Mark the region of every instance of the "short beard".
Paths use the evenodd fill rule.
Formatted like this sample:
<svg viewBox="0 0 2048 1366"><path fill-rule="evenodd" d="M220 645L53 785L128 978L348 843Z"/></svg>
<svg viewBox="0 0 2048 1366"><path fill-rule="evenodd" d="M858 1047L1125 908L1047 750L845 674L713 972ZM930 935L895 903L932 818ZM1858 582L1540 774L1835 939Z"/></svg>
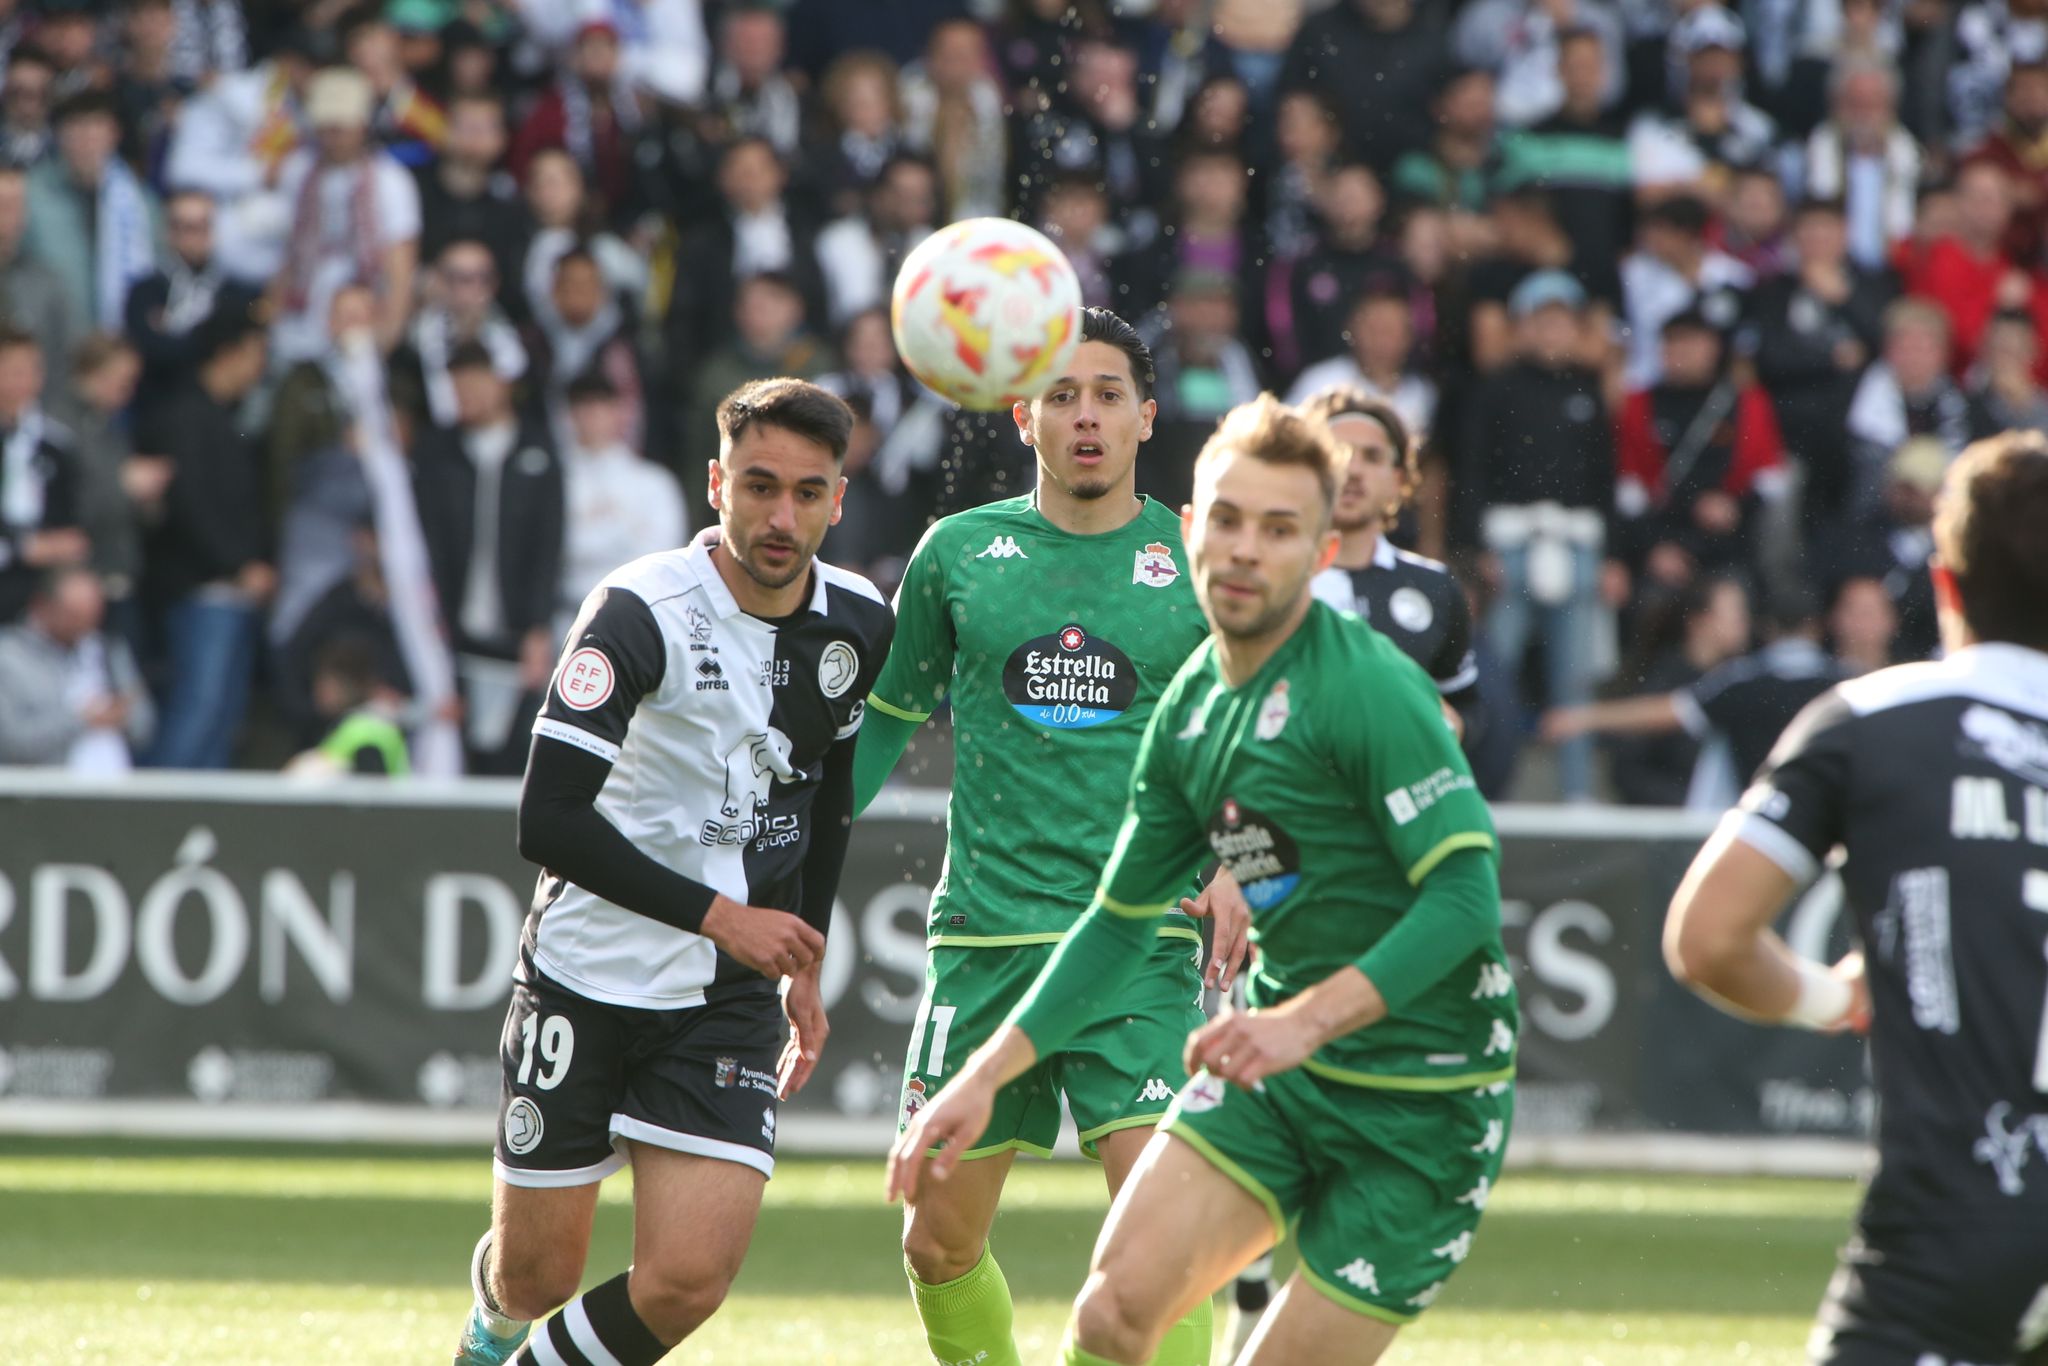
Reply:
<svg viewBox="0 0 2048 1366"><path fill-rule="evenodd" d="M799 580L809 572L816 551L805 553L800 548L791 569L777 577L756 564L750 556L733 556L735 561L747 575L763 588L774 590L785 588Z"/></svg>
<svg viewBox="0 0 2048 1366"><path fill-rule="evenodd" d="M1368 509L1353 519L1334 514L1332 524L1337 531L1348 534L1376 527L1383 523L1384 518Z"/></svg>
<svg viewBox="0 0 2048 1366"><path fill-rule="evenodd" d="M1069 484L1066 488L1070 495L1081 501L1094 501L1107 496L1112 490L1113 485L1106 481L1095 481L1083 482L1077 481Z"/></svg>

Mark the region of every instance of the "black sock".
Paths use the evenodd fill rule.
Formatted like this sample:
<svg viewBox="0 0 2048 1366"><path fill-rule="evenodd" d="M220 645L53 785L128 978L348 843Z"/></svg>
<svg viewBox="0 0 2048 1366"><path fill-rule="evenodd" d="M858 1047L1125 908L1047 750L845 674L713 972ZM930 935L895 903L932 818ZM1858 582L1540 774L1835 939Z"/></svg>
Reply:
<svg viewBox="0 0 2048 1366"><path fill-rule="evenodd" d="M1248 1314L1262 1312L1269 1304L1272 1292L1271 1282L1264 1276L1244 1275L1235 1282L1235 1303L1240 1312Z"/></svg>
<svg viewBox="0 0 2048 1366"><path fill-rule="evenodd" d="M594 1359L581 1343L600 1347L622 1366L655 1366L669 1350L635 1313L628 1294L628 1274L621 1274L564 1307L560 1312L536 1328L532 1337L514 1360L513 1366L592 1366Z"/></svg>

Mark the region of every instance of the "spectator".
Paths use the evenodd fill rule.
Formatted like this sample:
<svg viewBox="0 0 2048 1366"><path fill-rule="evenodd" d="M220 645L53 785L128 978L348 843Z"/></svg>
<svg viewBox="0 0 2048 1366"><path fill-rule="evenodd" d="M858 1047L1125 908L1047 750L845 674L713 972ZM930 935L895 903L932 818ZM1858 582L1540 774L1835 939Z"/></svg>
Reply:
<svg viewBox="0 0 2048 1366"><path fill-rule="evenodd" d="M1920 437L1905 441L1885 466L1878 506L1866 516L1839 524L1817 558L1838 573L1875 578L1883 585L1896 610L1900 626L1895 651L1902 661L1930 658L1939 646L1934 592L1928 567L1933 548L1932 525L1933 501L1954 455L1932 438Z"/></svg>
<svg viewBox="0 0 2048 1366"><path fill-rule="evenodd" d="M26 172L18 168L0 163L0 321L31 336L45 355L68 355L85 322L75 314L58 277L25 249L30 199Z"/></svg>
<svg viewBox="0 0 2048 1366"><path fill-rule="evenodd" d="M458 401L458 424L424 433L414 450L415 497L432 564L434 584L456 650L465 714L465 750L469 772L516 775L523 765L528 727L555 659L553 627L563 558L564 498L562 466L543 429L517 421L510 386L498 375L488 349L471 342L456 349L448 362Z"/></svg>
<svg viewBox="0 0 2048 1366"><path fill-rule="evenodd" d="M203 193L188 190L173 193L166 206L165 219L170 248L166 267L137 282L128 294L124 310L125 333L143 364L143 386L138 401L144 409L154 407L180 387L192 368L186 342L193 329L216 311L247 312L261 298L258 288L231 278L214 245L214 202Z"/></svg>
<svg viewBox="0 0 2048 1366"><path fill-rule="evenodd" d="M121 328L129 290L156 270L162 237L161 211L154 196L117 157L121 129L117 113L109 97L89 92L70 97L56 110L57 156L40 163L29 172L26 250L48 267L61 285L70 314L102 330Z"/></svg>
<svg viewBox="0 0 2048 1366"><path fill-rule="evenodd" d="M1058 174L1083 172L1099 181L1115 206L1126 249L1147 245L1160 227L1157 206L1164 200L1169 179L1164 138L1141 121L1136 54L1108 39L1088 38L1075 45L1071 77L1064 81L1067 97L1029 114L1017 126L1013 153L1022 204L1035 209Z"/></svg>
<svg viewBox="0 0 2048 1366"><path fill-rule="evenodd" d="M1698 307L1716 328L1730 327L1741 314L1742 296L1753 284L1752 272L1733 257L1710 246L1705 235L1711 214L1705 203L1685 196L1662 201L1645 212L1639 228L1639 248L1621 264L1627 343L1626 379L1631 388L1646 388L1657 379L1660 361L1659 341L1665 320L1688 307Z"/></svg>
<svg viewBox="0 0 2048 1366"><path fill-rule="evenodd" d="M1117 309L1135 318L1162 303L1170 283L1188 271L1224 279L1242 296L1250 296L1261 251L1254 226L1248 221L1246 167L1236 151L1215 149L1195 149L1183 155L1175 169L1170 229L1120 259L1114 270L1119 284Z"/></svg>
<svg viewBox="0 0 2048 1366"><path fill-rule="evenodd" d="M2015 209L2004 246L2008 257L2017 262L2039 262L2048 240L2048 159L2039 154L2048 134L2048 52L2032 60L2015 62L2004 86L2002 117L1969 153L1968 161L1987 161L2005 170L2015 199Z"/></svg>
<svg viewBox="0 0 2048 1366"><path fill-rule="evenodd" d="M475 344L485 348L501 381L516 386L528 372L528 355L517 330L497 303L498 281L494 259L484 242L460 238L446 245L428 278L425 305L414 315L405 343L393 357L393 401L424 422L449 428L458 420L458 400L450 369L451 357L464 345Z"/></svg>
<svg viewBox="0 0 2048 1366"><path fill-rule="evenodd" d="M176 19L172 0L129 0L122 15L120 64L112 88L122 130L122 155L132 165L152 177L160 166L181 95L186 88L172 69Z"/></svg>
<svg viewBox="0 0 2048 1366"><path fill-rule="evenodd" d="M329 310L328 347L320 356L295 362L287 369L272 400L269 426L263 437L266 500L272 525L287 524L287 504L302 480L302 466L310 457L343 444L353 417L347 395L338 376L338 362L349 336L374 330L376 301L367 286L348 284L336 290Z"/></svg>
<svg viewBox="0 0 2048 1366"><path fill-rule="evenodd" d="M1275 369L1290 376L1311 360L1335 355L1346 349L1345 329L1354 298L1366 291L1408 293L1413 279L1394 247L1382 237L1380 226L1386 203L1377 176L1363 163L1351 163L1330 173L1320 207L1324 226L1319 242L1295 264L1285 307L1278 318L1270 311L1274 302L1269 291L1267 323L1274 339Z"/></svg>
<svg viewBox="0 0 2048 1366"><path fill-rule="evenodd" d="M1326 178L1336 162L1342 143L1342 127L1336 110L1324 97L1305 90L1287 92L1279 101L1276 126L1277 166L1265 177L1264 230L1269 249L1275 257L1290 261L1314 246L1317 210Z"/></svg>
<svg viewBox="0 0 2048 1366"><path fill-rule="evenodd" d="M70 433L77 467L79 522L91 545L90 565L100 577L113 630L127 640L136 640L140 633L138 593L142 579L141 521L160 517L172 467L165 457L135 453L126 418L136 395L142 367L135 349L115 333L94 333L81 342L70 364L70 383L53 395L52 410Z"/></svg>
<svg viewBox="0 0 2048 1366"><path fill-rule="evenodd" d="M800 154L805 112L797 86L783 70L786 41L785 21L779 12L764 3L744 3L729 8L720 26L717 55L707 91L705 136L712 141L760 138L786 163Z"/></svg>
<svg viewBox="0 0 2048 1366"><path fill-rule="evenodd" d="M168 645L170 672L151 763L157 767L215 769L229 767L246 705L255 661L260 611L275 590L256 443L239 418L242 403L266 373L267 349L263 327L249 314L217 313L190 336L194 373L158 414L143 447L169 456L173 472L164 496L164 513L145 535L146 593Z"/></svg>
<svg viewBox="0 0 2048 1366"><path fill-rule="evenodd" d="M1995 314L1986 330L1977 365L1973 369L1970 386L1970 437L1972 441L2015 429L2048 429L2048 396L2038 378L2040 349L2034 317L2024 312L2009 309Z"/></svg>
<svg viewBox="0 0 2048 1366"><path fill-rule="evenodd" d="M1228 151L1242 157L1245 153L1251 114L1250 95L1243 82L1232 72L1226 70L1213 73L1203 80L1188 101L1181 117L1170 122L1151 116L1149 121L1161 128L1178 128L1173 140L1177 154L1182 156L1200 150Z"/></svg>
<svg viewBox="0 0 2048 1366"><path fill-rule="evenodd" d="M361 639L347 638L332 641L321 651L312 676L312 704L329 729L316 747L293 758L284 771L298 778L330 778L345 775L403 777L411 772L408 745L399 723L400 707L378 677L376 652Z"/></svg>
<svg viewBox="0 0 2048 1366"><path fill-rule="evenodd" d="M60 102L88 91L105 91L110 83L108 70L101 54L101 13L92 0L42 0L35 36L36 43L50 59L57 73L54 92Z"/></svg>
<svg viewBox="0 0 2048 1366"><path fill-rule="evenodd" d="M816 250L828 305L828 319L841 326L852 316L887 302L890 288L904 258L931 233L937 221L936 180L930 163L908 155L893 156L865 193L863 211L829 224L817 235Z"/></svg>
<svg viewBox="0 0 2048 1366"><path fill-rule="evenodd" d="M1847 419L1850 459L1844 505L1847 516L1857 522L1870 516L1878 507L1886 464L1909 437L1931 436L1952 460L1969 441L1971 404L1951 376L1949 323L1946 313L1923 299L1902 299L1889 306L1884 316L1885 338L1881 359L1866 370L1853 397Z"/></svg>
<svg viewBox="0 0 2048 1366"><path fill-rule="evenodd" d="M1155 372L1153 395L1158 406L1153 422L1153 438L1138 466L1137 489L1169 507L1179 507L1193 499L1193 460L1222 417L1231 408L1259 396L1260 382L1250 352L1238 338L1240 310L1235 282L1226 275L1189 268L1176 278L1160 316L1148 320Z"/></svg>
<svg viewBox="0 0 2048 1366"><path fill-rule="evenodd" d="M602 228L594 208L586 199L583 175L573 159L565 151L543 150L534 157L525 180L525 200L533 218L533 231L522 258L519 276L524 295L522 312L529 313L543 303L552 293L555 265L561 255L581 244L596 258L612 291L625 297L638 297L647 289L647 261L620 239Z"/></svg>
<svg viewBox="0 0 2048 1366"><path fill-rule="evenodd" d="M54 67L41 49L30 44L14 45L7 55L4 87L0 87L0 164L25 169L41 161L52 149L51 113L56 75Z"/></svg>
<svg viewBox="0 0 2048 1366"><path fill-rule="evenodd" d="M885 511L886 526L875 538L859 538L879 555L906 556L923 528L923 511L931 503L921 482L937 464L942 413L953 406L928 393L904 372L895 350L886 307L878 307L851 318L840 334L841 369L817 379L819 384L857 407L875 445L863 482L874 487L869 503Z"/></svg>
<svg viewBox="0 0 2048 1366"><path fill-rule="evenodd" d="M377 302L376 330L380 346L387 351L401 338L408 323L418 262L420 210L417 184L401 165L369 141L374 89L360 73L333 67L317 75L307 91L307 115L318 145L292 153L280 173L281 190L292 209L284 264L270 292L279 359L293 362L324 351L329 307L334 291L349 281L369 285Z"/></svg>
<svg viewBox="0 0 2048 1366"><path fill-rule="evenodd" d="M1517 327L1517 357L1509 365L1483 380L1468 401L1453 467L1452 545L1484 549L1489 578L1499 586L1487 626L1494 655L1505 669L1516 673L1540 630L1552 706L1581 702L1590 695L1594 668L1593 643L1603 596L1611 605L1622 598L1626 572L1613 557L1607 525L1614 504L1615 448L1597 374L1577 361L1584 291L1567 273L1542 271L1518 285L1509 305ZM1560 781L1567 800L1588 800L1592 791L1590 747L1580 741L1561 750Z"/></svg>
<svg viewBox="0 0 2048 1366"><path fill-rule="evenodd" d="M1609 61L1620 49L1592 29L1565 30L1558 40L1558 70L1563 102L1553 115L1503 139L1506 185L1538 189L1548 194L1556 219L1575 248L1574 258L1583 284L1594 274L1610 274L1628 239L1632 176L1625 115L1605 97ZM1599 298L1600 291L1589 283L1589 291Z"/></svg>
<svg viewBox="0 0 2048 1366"><path fill-rule="evenodd" d="M1850 256L1863 269L1880 269L1889 259L1894 244L1911 234L1921 167L1920 146L1899 122L1897 76L1891 68L1868 60L1839 66L1834 77L1832 117L1813 132L1805 147L1804 182L1808 196L1843 200L1848 226Z"/></svg>
<svg viewBox="0 0 2048 1366"><path fill-rule="evenodd" d="M1431 99L1450 56L1447 29L1447 7L1408 0L1338 0L1330 8L1304 22L1289 50L1280 83L1283 90L1308 90L1326 97L1346 117L1346 146L1382 174L1388 173L1402 154L1423 147L1429 139ZM1360 91L1373 91L1372 99L1358 98Z"/></svg>
<svg viewBox="0 0 2048 1366"><path fill-rule="evenodd" d="M500 165L507 147L504 104L495 94L457 94L449 103L447 139L440 156L418 174L421 221L420 251L423 259L438 260L449 243L462 238L480 241L490 250L500 281L519 281L522 249L534 231L515 179ZM520 290L507 291L504 302L518 310L524 303Z"/></svg>
<svg viewBox="0 0 2048 1366"><path fill-rule="evenodd" d="M1754 282L1765 281L1784 273L1791 265L1786 202L1783 184L1775 173L1759 166L1735 171L1724 199L1716 246L1750 271Z"/></svg>
<svg viewBox="0 0 2048 1366"><path fill-rule="evenodd" d="M619 439L636 453L647 450L643 416L647 397L642 380L642 371L628 318L605 281L594 255L574 248L558 259L553 290L546 307L536 315L537 374L540 379L542 404L558 448L567 450L573 435L571 391L581 379L603 378L625 425Z"/></svg>
<svg viewBox="0 0 2048 1366"><path fill-rule="evenodd" d="M904 71L901 95L906 146L933 161L939 177L945 221L980 216L1000 216L1007 208L1009 197L1007 170L1009 136L1002 90L989 75L990 59L984 30L970 19L951 19L933 27L922 59Z"/></svg>
<svg viewBox="0 0 2048 1366"><path fill-rule="evenodd" d="M710 60L710 43L704 27L702 0L593 0L582 7L601 22L609 22L624 39L622 68L634 87L656 100L675 106L693 106L703 98Z"/></svg>
<svg viewBox="0 0 2048 1366"><path fill-rule="evenodd" d="M1414 331L1410 302L1405 295L1370 291L1359 296L1350 316L1348 352L1313 364L1302 372L1288 393L1288 402L1299 406L1315 393L1331 389L1352 389L1392 407L1420 445L1434 427L1437 398L1436 385L1414 369Z"/></svg>
<svg viewBox="0 0 2048 1366"><path fill-rule="evenodd" d="M67 433L47 422L40 408L44 385L44 360L34 338L20 331L0 330L0 623L15 621L27 604L39 574L47 569L88 563L92 548L83 526L81 472Z"/></svg>
<svg viewBox="0 0 2048 1366"><path fill-rule="evenodd" d="M371 92L370 130L375 141L403 167L419 168L436 157L446 136L446 116L437 103L419 87L403 60L399 29L373 1L345 15L337 30L348 67L366 79Z"/></svg>
<svg viewBox="0 0 2048 1366"><path fill-rule="evenodd" d="M827 213L835 217L858 213L872 185L904 146L897 68L885 55L865 48L840 55L827 69L820 87L825 129L809 178L824 198Z"/></svg>
<svg viewBox="0 0 2048 1366"><path fill-rule="evenodd" d="M589 372L567 384L566 404L572 438L563 448L562 473L565 498L565 531L554 635L563 638L585 598L610 571L639 557L682 546L688 538L688 526L677 481L668 471L647 461L633 450L626 438L632 411L603 373Z"/></svg>
<svg viewBox="0 0 2048 1366"><path fill-rule="evenodd" d="M1555 212L1556 198L1541 189L1519 188L1496 199L1491 214L1495 251L1475 261L1465 277L1470 302L1466 313L1473 369L1483 372L1498 368L1512 353L1514 328L1506 307L1516 285L1538 271L1563 270L1572 274L1589 299L1584 319L1587 342L1581 351L1589 363L1604 364L1613 325L1622 301L1622 282L1611 259L1592 259L1569 234Z"/></svg>
<svg viewBox="0 0 2048 1366"><path fill-rule="evenodd" d="M1994 124L2010 72L2016 67L2048 61L2048 10L2037 0L1964 0L1942 8L1955 10L1953 20L1942 24L1951 45L1942 54L1950 143L1957 148L1972 148ZM1936 22L1949 21L1949 15L1941 15Z"/></svg>
<svg viewBox="0 0 2048 1366"><path fill-rule="evenodd" d="M1868 576L1850 575L1841 579L1834 588L1828 614L1827 645L1847 677L1859 676L1892 665L1898 629L1898 612L1882 581Z"/></svg>
<svg viewBox="0 0 2048 1366"><path fill-rule="evenodd" d="M1617 527L1621 549L1635 570L1666 588L1682 588L1699 570L1742 569L1754 565L1760 550L1756 533L1763 504L1781 498L1785 490L1782 440L1769 397L1758 386L1742 383L1723 366L1723 336L1695 309L1668 318L1662 329L1662 375L1650 388L1628 394L1617 419Z"/></svg>
<svg viewBox="0 0 2048 1366"><path fill-rule="evenodd" d="M241 72L248 65L248 38L241 0L173 0L171 7L174 25L170 49L170 72L185 89L205 87L217 78Z"/></svg>
<svg viewBox="0 0 2048 1366"><path fill-rule="evenodd" d="M1665 694L1689 687L1715 667L1748 651L1752 627L1748 592L1740 578L1723 574L1702 575L1652 613L1657 620L1644 623L1639 647L1646 663L1622 669L1633 694ZM1702 748L1698 740L1683 728L1652 734L1607 736L1605 745L1610 761L1610 777L1620 800L1629 805L1684 807Z"/></svg>
<svg viewBox="0 0 2048 1366"><path fill-rule="evenodd" d="M593 19L579 28L566 70L536 104L523 123L511 151L510 164L513 174L524 181L538 151L557 148L568 152L595 193L597 218L609 223L623 222L622 213L635 205L633 144L641 125L641 110L631 82L620 61L621 45L617 28L607 19Z"/></svg>
<svg viewBox="0 0 2048 1366"><path fill-rule="evenodd" d="M1848 257L1844 215L1839 200L1808 200L1799 207L1792 227L1797 271L1762 284L1751 298L1748 333L1756 376L1772 397L1793 466L1799 471L1804 520L1808 533L1839 511L1847 498L1850 479L1846 424L1863 368L1882 346L1884 313L1896 290L1888 274L1860 268Z"/></svg>
<svg viewBox="0 0 2048 1366"><path fill-rule="evenodd" d="M1957 176L1955 189L1959 213L1955 232L1932 239L1924 254L1902 273L1905 292L1932 300L1948 315L1952 367L1959 374L1966 373L1975 356L1982 330L1998 308L2027 307L2035 286L2021 266L2006 255L2005 246L2013 215L2012 186L2004 170L1994 163L1980 160L1966 165Z"/></svg>
<svg viewBox="0 0 2048 1366"><path fill-rule="evenodd" d="M709 356L698 371L691 406L692 415L682 447L685 457L681 472L688 507L706 507L705 454L717 452L714 410L722 397L749 380L783 375L811 379L832 368L829 354L821 342L806 329L803 297L795 282L785 274L767 271L739 282L733 308L733 340Z"/></svg>
<svg viewBox="0 0 2048 1366"><path fill-rule="evenodd" d="M1435 127L1428 145L1405 153L1395 164L1391 184L1397 197L1436 206L1450 213L1460 241L1472 241L1471 231L1461 223L1461 216L1484 213L1500 179L1501 165L1494 110L1494 77L1484 69L1466 69L1447 73L1432 103Z"/></svg>
<svg viewBox="0 0 2048 1366"><path fill-rule="evenodd" d="M1603 0L1478 0L1464 8L1455 30L1454 51L1460 63L1492 71L1498 79L1498 113L1501 124L1511 128L1529 127L1557 113L1566 101L1560 74L1561 52L1567 34L1584 33L1596 40L1601 60L1599 102L1603 108L1617 103L1623 90L1622 30L1616 11Z"/></svg>
<svg viewBox="0 0 2048 1366"><path fill-rule="evenodd" d="M787 173L772 144L756 136L735 141L724 153L719 168L720 213L689 236L680 257L690 265L671 300L667 334L672 364L687 366L701 360L731 336L735 298L740 281L768 271L787 277L798 289L804 317L825 317L814 227L786 199Z"/></svg>
<svg viewBox="0 0 2048 1366"><path fill-rule="evenodd" d="M1077 273L1083 306L1114 307L1119 300L1111 271L1111 256L1121 235L1112 227L1109 200L1100 183L1083 171L1057 176L1044 194L1039 223L1046 235L1059 246Z"/></svg>
<svg viewBox="0 0 2048 1366"><path fill-rule="evenodd" d="M39 581L23 621L0 628L0 764L60 767L76 774L103 777L127 772L133 765L133 755L148 744L154 724L153 709L132 654L120 637L103 630L105 603L97 577L81 566L48 570Z"/></svg>
<svg viewBox="0 0 2048 1366"><path fill-rule="evenodd" d="M1718 198L1732 169L1765 164L1774 159L1778 133L1771 118L1743 97L1741 80L1746 34L1740 19L1719 4L1697 5L1671 28L1670 49L1683 59L1685 75L1677 115L1643 114L1631 126L1629 140L1638 198L1652 203L1675 194Z"/></svg>

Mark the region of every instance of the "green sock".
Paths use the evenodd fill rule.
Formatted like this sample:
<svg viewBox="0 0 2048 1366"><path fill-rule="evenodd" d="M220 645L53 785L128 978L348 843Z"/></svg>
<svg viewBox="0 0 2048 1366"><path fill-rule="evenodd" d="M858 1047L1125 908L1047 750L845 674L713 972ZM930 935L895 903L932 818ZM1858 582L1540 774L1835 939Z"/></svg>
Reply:
<svg viewBox="0 0 2048 1366"><path fill-rule="evenodd" d="M1070 1326L1062 1348L1061 1366L1118 1366L1118 1364L1089 1353L1075 1345L1071 1325Z"/></svg>
<svg viewBox="0 0 2048 1366"><path fill-rule="evenodd" d="M972 1362L979 1366L1023 1366L1012 1336L1013 1310L1011 1293L989 1246L973 1269L955 1280L938 1285L926 1285L905 1262L911 1290L932 1351L939 1362Z"/></svg>
<svg viewBox="0 0 2048 1366"><path fill-rule="evenodd" d="M1214 1333L1212 1300L1205 1298L1187 1315L1168 1330L1152 1360L1151 1366L1209 1366Z"/></svg>

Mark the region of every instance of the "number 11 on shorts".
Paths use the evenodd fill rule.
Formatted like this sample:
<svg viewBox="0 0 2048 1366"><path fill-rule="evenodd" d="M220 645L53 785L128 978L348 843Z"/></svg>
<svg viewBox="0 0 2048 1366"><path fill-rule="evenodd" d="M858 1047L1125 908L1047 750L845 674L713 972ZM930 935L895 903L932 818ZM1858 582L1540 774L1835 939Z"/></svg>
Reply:
<svg viewBox="0 0 2048 1366"><path fill-rule="evenodd" d="M956 1014L957 1006L932 1006L928 1013L920 1012L911 1048L911 1071L934 1079L942 1075L951 1022ZM917 1066L918 1055L924 1053L927 1023L930 1027L929 1052L924 1067Z"/></svg>

